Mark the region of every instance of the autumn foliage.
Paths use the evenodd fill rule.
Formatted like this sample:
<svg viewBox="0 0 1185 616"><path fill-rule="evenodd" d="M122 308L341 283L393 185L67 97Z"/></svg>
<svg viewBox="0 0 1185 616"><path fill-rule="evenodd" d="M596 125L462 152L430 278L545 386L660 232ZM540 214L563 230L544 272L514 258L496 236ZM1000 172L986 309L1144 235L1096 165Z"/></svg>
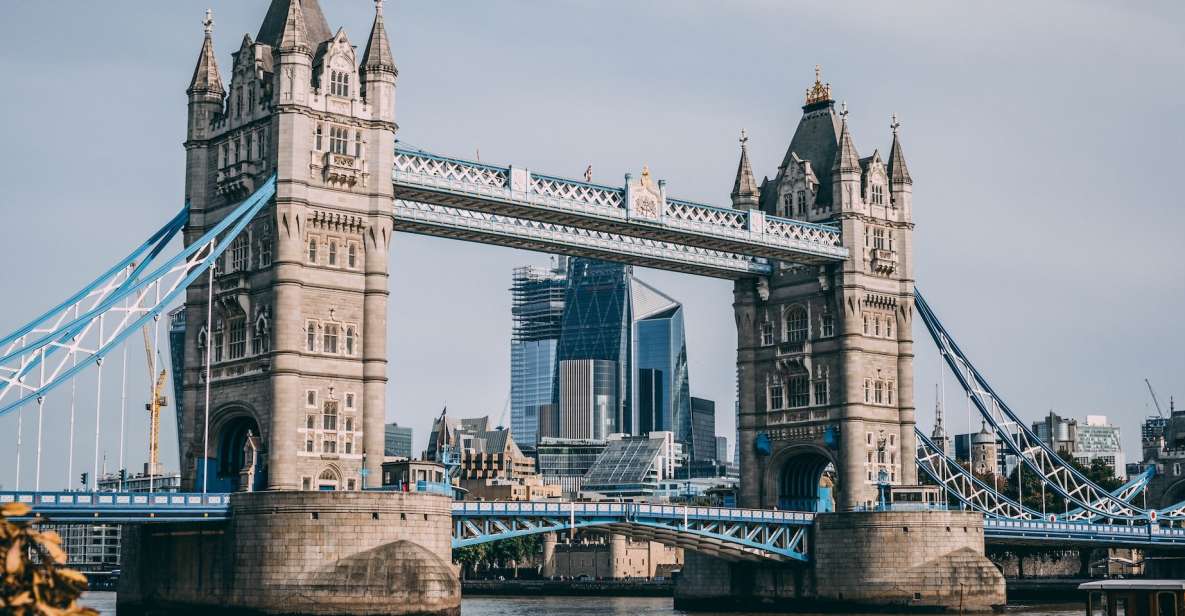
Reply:
<svg viewBox="0 0 1185 616"><path fill-rule="evenodd" d="M0 511L0 557L4 558L0 579L0 614L19 616L99 616L97 611L77 605L77 599L87 587L87 578L82 574L64 566L67 557L61 546L61 538L55 531L39 532L31 523L12 520L29 514L30 508L22 503L8 503Z"/></svg>

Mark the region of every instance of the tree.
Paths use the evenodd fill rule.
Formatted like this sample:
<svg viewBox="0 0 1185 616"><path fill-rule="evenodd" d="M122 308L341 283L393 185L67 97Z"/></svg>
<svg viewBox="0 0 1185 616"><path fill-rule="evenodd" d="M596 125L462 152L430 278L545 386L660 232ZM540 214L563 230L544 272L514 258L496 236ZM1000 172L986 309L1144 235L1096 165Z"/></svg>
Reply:
<svg viewBox="0 0 1185 616"><path fill-rule="evenodd" d="M31 511L25 503L9 503L0 509L0 553L4 563L0 578L0 613L18 616L98 616L98 611L78 606L77 599L87 587L87 578L80 572L64 567L67 557L61 546L61 538L55 531L38 532L30 522L15 522L12 518L23 517Z"/></svg>

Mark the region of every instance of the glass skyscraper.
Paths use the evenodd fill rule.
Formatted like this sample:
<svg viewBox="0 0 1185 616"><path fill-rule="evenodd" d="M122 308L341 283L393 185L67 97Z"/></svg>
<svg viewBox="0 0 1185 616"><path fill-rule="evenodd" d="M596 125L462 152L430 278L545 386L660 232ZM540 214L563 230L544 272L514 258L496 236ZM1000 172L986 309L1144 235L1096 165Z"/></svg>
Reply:
<svg viewBox="0 0 1185 616"><path fill-rule="evenodd" d="M512 316L514 321L511 348L511 431L517 443L526 448L533 448L537 441L540 412L554 407L557 348L559 342L567 281L565 274L566 258L561 257L552 268L522 267L514 270L512 286Z"/></svg>
<svg viewBox="0 0 1185 616"><path fill-rule="evenodd" d="M512 288L514 327L512 350L511 427L517 441L530 448L542 437L602 439L613 432L638 435L667 430L690 451L693 434L683 310L682 304L634 277L631 266L577 257L550 269L526 267L516 269Z"/></svg>
<svg viewBox="0 0 1185 616"><path fill-rule="evenodd" d="M633 322L633 368L635 372L633 407L636 411L631 434L644 434L654 431L665 431L673 433L676 441L690 446L692 442L692 423L683 309L680 303L640 280L630 277L631 306Z"/></svg>
<svg viewBox="0 0 1185 616"><path fill-rule="evenodd" d="M630 363L631 324L629 288L633 269L622 264L577 258L570 261L566 294L557 354L556 378L553 399L561 401L561 384L559 378L559 364L573 360L603 360L615 363L616 396L611 417L612 426L607 431L632 433L633 419L629 406L631 400ZM561 415L574 409L567 409L561 404L557 410Z"/></svg>

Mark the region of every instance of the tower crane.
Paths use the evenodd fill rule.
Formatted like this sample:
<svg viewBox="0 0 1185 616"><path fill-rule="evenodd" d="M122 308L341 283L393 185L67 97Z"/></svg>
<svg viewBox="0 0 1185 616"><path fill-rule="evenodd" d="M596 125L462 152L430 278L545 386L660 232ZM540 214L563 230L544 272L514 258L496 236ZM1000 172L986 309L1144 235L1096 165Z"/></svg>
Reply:
<svg viewBox="0 0 1185 616"><path fill-rule="evenodd" d="M153 367L162 363L158 361L154 363L154 355L150 341L147 327L143 327L142 331L147 362L146 366L149 373L150 393L149 402L144 406L149 413L150 426L149 439L149 452L148 475L156 475L160 472L159 459L160 410L167 405L167 399L163 394L167 373L163 366L157 375L153 375ZM159 352L155 356L159 361Z"/></svg>
<svg viewBox="0 0 1185 616"><path fill-rule="evenodd" d="M1149 380L1145 377L1145 382L1159 416L1164 418L1163 412L1160 405L1157 397L1151 385Z"/></svg>

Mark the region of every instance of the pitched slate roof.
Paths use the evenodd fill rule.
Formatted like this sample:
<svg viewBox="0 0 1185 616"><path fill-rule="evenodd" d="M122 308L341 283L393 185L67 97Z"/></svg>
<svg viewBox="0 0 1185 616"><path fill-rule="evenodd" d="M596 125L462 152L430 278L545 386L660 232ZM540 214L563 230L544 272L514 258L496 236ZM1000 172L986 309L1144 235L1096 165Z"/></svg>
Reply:
<svg viewBox="0 0 1185 616"><path fill-rule="evenodd" d="M809 161L820 182L818 201L825 204L831 201L831 172L838 147L841 128L838 117L835 113L833 101L829 100L803 106L803 114L782 162L779 175L793 163L791 154L796 154L801 159Z"/></svg>
<svg viewBox="0 0 1185 616"><path fill-rule="evenodd" d="M272 0L256 38L257 42L267 44L274 48L278 47L286 25L291 3L298 2L303 16L303 23L305 43L313 50L322 42L332 38L333 34L317 0Z"/></svg>

